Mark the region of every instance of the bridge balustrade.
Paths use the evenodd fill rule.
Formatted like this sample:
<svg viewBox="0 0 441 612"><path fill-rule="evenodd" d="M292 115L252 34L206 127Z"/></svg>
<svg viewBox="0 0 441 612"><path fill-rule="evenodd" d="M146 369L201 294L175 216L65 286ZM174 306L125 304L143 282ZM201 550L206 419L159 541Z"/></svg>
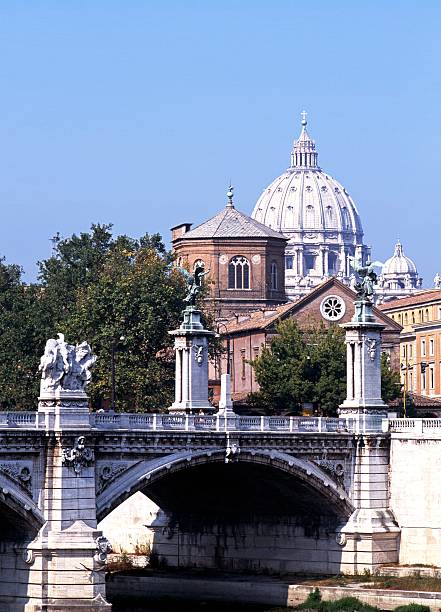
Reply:
<svg viewBox="0 0 441 612"><path fill-rule="evenodd" d="M21 412L0 412L0 427L13 428L25 428L29 429L37 428L38 424L37 413L35 412L19 411Z"/></svg>

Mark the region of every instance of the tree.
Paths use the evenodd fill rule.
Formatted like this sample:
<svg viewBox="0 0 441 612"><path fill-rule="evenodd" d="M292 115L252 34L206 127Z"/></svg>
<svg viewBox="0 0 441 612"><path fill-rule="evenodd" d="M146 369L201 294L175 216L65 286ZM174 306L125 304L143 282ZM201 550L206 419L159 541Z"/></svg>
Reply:
<svg viewBox="0 0 441 612"><path fill-rule="evenodd" d="M301 329L295 320L286 320L279 324L276 335L269 346L264 348L260 357L252 362L260 389L251 399L254 406L259 406L269 413L283 413L288 412L297 414L301 411L303 403L312 402L321 415L335 416L339 405L343 402L346 396L346 354L343 330L339 327L311 326ZM382 398L387 403L399 395L399 375L390 369L388 356L383 354L381 358L382 390Z"/></svg>
<svg viewBox="0 0 441 612"><path fill-rule="evenodd" d="M58 234L54 239L54 249L50 258L39 263L39 284L27 285L22 281L20 267L0 262L0 406L4 409L31 409L36 407L39 385L38 365L47 339L61 332L69 342L88 340L98 357L90 392L94 408L101 406L111 396L111 353L115 354L118 407L133 410L163 410L172 402L174 383L174 358L171 338L167 331L177 328L183 307L182 299L185 293L185 284L181 276L172 266L173 256L165 248L159 235L145 235L138 240L125 236L112 237L111 225L93 225L90 232L62 239Z"/></svg>
<svg viewBox="0 0 441 612"><path fill-rule="evenodd" d="M168 331L178 326L182 308L182 301L185 291L182 279L178 272L171 269L172 257L155 238L146 236L138 241L117 240L112 246L93 283L77 288L75 308L60 326L70 340L79 341L86 338L99 357L89 391L94 405L99 407L111 392L111 353L114 352L116 363L116 388L119 408L144 411L165 409L172 403L174 380L174 360L167 358L167 352L160 358L164 348L173 346Z"/></svg>
<svg viewBox="0 0 441 612"><path fill-rule="evenodd" d="M272 341L271 346L263 349L261 356L252 362L261 390L253 397L254 402L258 401L270 412L288 412L299 413L304 402L312 402L318 406L322 414L334 414L337 407L345 397L345 360L344 335L341 329L337 327L327 328L323 326L301 329L295 320L287 320L279 324L276 335Z"/></svg>
<svg viewBox="0 0 441 612"><path fill-rule="evenodd" d="M398 372L394 371L390 368L390 359L388 353L382 353L381 358L381 389L383 401L387 404L401 395L401 387L400 376Z"/></svg>
<svg viewBox="0 0 441 612"><path fill-rule="evenodd" d="M29 410L36 406L36 400L39 387L37 370L40 357L51 326L50 318L42 300L41 288L36 285L26 285L22 280L22 270L19 266L4 263L4 259L0 259L0 405L1 409L16 410Z"/></svg>

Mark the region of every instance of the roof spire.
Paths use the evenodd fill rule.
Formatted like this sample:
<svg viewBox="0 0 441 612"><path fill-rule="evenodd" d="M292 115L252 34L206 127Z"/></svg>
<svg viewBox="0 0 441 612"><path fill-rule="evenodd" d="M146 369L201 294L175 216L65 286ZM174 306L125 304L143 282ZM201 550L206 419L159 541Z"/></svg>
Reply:
<svg viewBox="0 0 441 612"><path fill-rule="evenodd" d="M228 188L227 195L228 200L226 206L226 207L230 208L234 208L233 198L234 194L234 188L231 184L231 180L230 182L229 189Z"/></svg>
<svg viewBox="0 0 441 612"><path fill-rule="evenodd" d="M318 155L315 148L315 142L310 137L306 129L307 123L307 112L302 110L301 117L302 130L298 139L294 141L293 149L291 155L291 168L318 168L317 159Z"/></svg>

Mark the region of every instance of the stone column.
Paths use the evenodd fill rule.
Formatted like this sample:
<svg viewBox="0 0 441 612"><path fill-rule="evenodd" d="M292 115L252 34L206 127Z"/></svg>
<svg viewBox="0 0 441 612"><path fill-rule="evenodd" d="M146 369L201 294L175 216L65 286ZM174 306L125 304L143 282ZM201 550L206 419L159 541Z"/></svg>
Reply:
<svg viewBox="0 0 441 612"><path fill-rule="evenodd" d="M343 546L341 570L351 573L361 572L366 569L372 572L381 564L398 562L399 530L389 505L389 464L390 438L388 433L383 433L382 422L387 416L387 407L381 398L381 331L385 327L376 322L372 312L372 302L361 299L355 302L355 314L351 322L341 325L346 331L347 357L347 398L339 408L340 416L346 419L349 430L353 431L356 450L353 487L351 493L354 511L347 522L342 528L338 541Z"/></svg>
<svg viewBox="0 0 441 612"><path fill-rule="evenodd" d="M62 335L59 340L49 340L41 363L42 379L38 410L40 423L46 423L47 439L47 452L44 458L44 486L40 495L39 505L46 521L34 541L27 546L27 561L29 565L28 602L25 607L25 612L69 612L77 610L87 610L93 612L110 611L112 606L105 601L105 565L107 553L111 550L110 544L97 528L94 452L94 438L91 432L88 399L85 387L90 378L89 370L96 360L86 343L75 346L66 344Z"/></svg>
<svg viewBox="0 0 441 612"><path fill-rule="evenodd" d="M173 413L197 413L201 410L206 413L215 411L208 401L208 338L214 335L214 332L204 329L200 319L202 312L189 305L184 311L183 321L179 329L169 332L175 339L175 351L182 356L176 358L176 369L175 400L168 410Z"/></svg>

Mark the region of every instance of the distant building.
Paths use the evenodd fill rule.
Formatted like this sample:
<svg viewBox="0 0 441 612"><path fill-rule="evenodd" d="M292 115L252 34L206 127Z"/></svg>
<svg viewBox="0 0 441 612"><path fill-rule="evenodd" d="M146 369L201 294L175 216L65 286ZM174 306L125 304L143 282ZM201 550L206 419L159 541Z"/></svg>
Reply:
<svg viewBox="0 0 441 612"><path fill-rule="evenodd" d="M441 397L441 289L422 291L414 295L390 301L380 305L379 309L403 327L400 337L400 365L402 382L408 392L424 396Z"/></svg>
<svg viewBox="0 0 441 612"><path fill-rule="evenodd" d="M232 377L232 395L236 401L244 400L250 392L254 392L259 388L250 362L259 356L263 347L269 344L277 332L276 327L279 322L292 317L302 326L306 326L316 323L322 323L329 326L350 321L354 314L354 300L356 296L353 290L335 278L330 278L301 299L273 308L268 308L246 315L239 315L227 323L221 330L225 350L229 345L230 353L230 369ZM399 347L401 326L398 321L393 320L382 311L374 306L376 321L386 326L382 333L382 350L390 355L391 368L399 370ZM218 383L221 374L227 371L227 350L219 360L211 366L210 377L215 388Z"/></svg>
<svg viewBox="0 0 441 612"><path fill-rule="evenodd" d="M258 309L277 305L286 302L284 278L284 263L286 239L283 235L235 209L233 201L233 191L230 187L227 204L218 214L193 229L188 222L172 228L172 243L178 265L194 270L197 264L210 271L208 278L210 293L210 300L216 320L225 320L237 313L248 313Z"/></svg>

